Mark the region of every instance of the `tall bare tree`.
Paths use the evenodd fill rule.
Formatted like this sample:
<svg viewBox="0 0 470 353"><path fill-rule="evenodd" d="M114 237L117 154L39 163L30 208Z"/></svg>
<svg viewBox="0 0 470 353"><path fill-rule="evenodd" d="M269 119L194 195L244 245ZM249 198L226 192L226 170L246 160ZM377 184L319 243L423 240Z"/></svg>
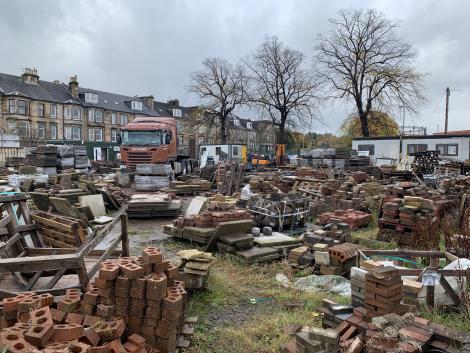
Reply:
<svg viewBox="0 0 470 353"><path fill-rule="evenodd" d="M285 46L276 36L266 39L257 50L250 54L244 61L248 69L248 79L250 83L249 102L269 116L273 123L279 130L279 143L286 143L286 128L295 129L301 127L308 127L314 117L315 107L317 103L316 90L319 84L304 67L304 56L301 52Z"/></svg>
<svg viewBox="0 0 470 353"><path fill-rule="evenodd" d="M209 130L216 125L220 127L220 141L224 144L227 142L228 132L227 124L228 118L234 111L238 107L242 105L245 101L245 93L243 68L240 65L235 67L224 59L220 58L208 58L203 63L204 69L196 72L191 75L191 82L188 90L201 98L202 102L202 112L193 115L197 121L194 123L206 126Z"/></svg>
<svg viewBox="0 0 470 353"><path fill-rule="evenodd" d="M330 19L332 29L328 32L319 36L317 45L315 61L317 70L326 80L331 97L354 101L361 122L362 136L369 136L368 116L371 111L376 110L389 112L394 104L402 105L410 112L415 112L417 105L425 100L422 92L423 88L422 84L423 74L418 73L413 66L417 54L410 44L398 38L396 34L398 23L385 18L382 14L374 10L340 10L338 19Z"/></svg>

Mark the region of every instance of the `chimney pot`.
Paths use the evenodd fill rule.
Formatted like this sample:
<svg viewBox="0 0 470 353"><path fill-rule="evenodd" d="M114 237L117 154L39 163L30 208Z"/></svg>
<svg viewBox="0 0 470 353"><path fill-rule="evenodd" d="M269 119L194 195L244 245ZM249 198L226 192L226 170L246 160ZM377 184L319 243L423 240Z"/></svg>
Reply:
<svg viewBox="0 0 470 353"><path fill-rule="evenodd" d="M70 76L69 81L69 90L71 94L74 98L78 99L79 85L78 81L77 80L77 75L72 75L74 76Z"/></svg>
<svg viewBox="0 0 470 353"><path fill-rule="evenodd" d="M23 71L22 78L25 83L38 85L39 83L39 76L36 68L24 68Z"/></svg>

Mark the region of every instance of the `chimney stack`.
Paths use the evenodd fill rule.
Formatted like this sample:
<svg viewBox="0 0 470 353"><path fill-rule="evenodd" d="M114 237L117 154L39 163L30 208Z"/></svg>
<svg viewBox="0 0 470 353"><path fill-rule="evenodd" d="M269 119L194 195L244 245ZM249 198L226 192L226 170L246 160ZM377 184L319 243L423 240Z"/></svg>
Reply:
<svg viewBox="0 0 470 353"><path fill-rule="evenodd" d="M77 79L77 75L73 75L75 76L70 76L69 81L69 85L68 85L70 93L74 98L78 99L78 97L79 89L78 91L79 85Z"/></svg>
<svg viewBox="0 0 470 353"><path fill-rule="evenodd" d="M39 78L38 73L36 68L24 68L23 71L22 78L24 83L39 85Z"/></svg>
<svg viewBox="0 0 470 353"><path fill-rule="evenodd" d="M154 96L152 95L147 96L140 97L143 101L145 106L146 106L151 109L153 109Z"/></svg>
<svg viewBox="0 0 470 353"><path fill-rule="evenodd" d="M167 104L175 106L179 106L179 100L177 99L169 99L167 102Z"/></svg>

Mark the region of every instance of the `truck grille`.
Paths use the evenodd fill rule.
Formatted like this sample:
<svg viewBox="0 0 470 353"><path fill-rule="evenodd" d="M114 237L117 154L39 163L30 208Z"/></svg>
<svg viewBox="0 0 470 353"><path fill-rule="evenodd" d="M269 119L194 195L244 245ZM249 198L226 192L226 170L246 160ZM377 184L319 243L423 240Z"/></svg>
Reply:
<svg viewBox="0 0 470 353"><path fill-rule="evenodd" d="M136 165L139 164L147 164L152 162L152 153L150 152L138 151L128 151L127 154L128 165L127 166L132 169L135 169Z"/></svg>

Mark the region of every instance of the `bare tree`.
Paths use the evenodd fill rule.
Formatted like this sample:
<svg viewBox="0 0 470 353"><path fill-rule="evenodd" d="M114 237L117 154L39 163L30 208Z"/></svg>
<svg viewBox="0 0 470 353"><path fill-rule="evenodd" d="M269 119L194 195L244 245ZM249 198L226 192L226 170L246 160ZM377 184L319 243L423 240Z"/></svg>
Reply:
<svg viewBox="0 0 470 353"><path fill-rule="evenodd" d="M424 75L417 72L412 64L417 54L410 44L397 38L396 31L399 24L384 17L380 12L370 10L341 10L338 19L330 19L332 29L328 32L319 36L315 61L317 72L325 78L333 98L337 98L354 101L361 122L362 136L369 136L368 116L372 109L387 112L395 103L403 106L410 112L414 113L418 104L424 101L422 81Z"/></svg>
<svg viewBox="0 0 470 353"><path fill-rule="evenodd" d="M245 93L243 68L239 66L234 67L224 59L218 58L208 58L203 63L205 69L193 73L191 77L191 83L188 90L201 98L203 102L202 106L203 114L195 114L194 116L199 117L199 123L201 123L210 129L216 125L220 126L220 137L221 143L225 144L227 140L228 134L227 124L228 118L234 111L234 110L245 102Z"/></svg>
<svg viewBox="0 0 470 353"><path fill-rule="evenodd" d="M308 127L314 115L314 106L318 102L315 94L318 84L308 72L303 68L304 56L301 52L287 47L275 37L269 37L261 44L259 48L245 59L244 62L248 68L248 77L250 84L249 100L251 104L258 108L269 117L279 130L279 143L286 143L286 127L293 129L301 127Z"/></svg>

